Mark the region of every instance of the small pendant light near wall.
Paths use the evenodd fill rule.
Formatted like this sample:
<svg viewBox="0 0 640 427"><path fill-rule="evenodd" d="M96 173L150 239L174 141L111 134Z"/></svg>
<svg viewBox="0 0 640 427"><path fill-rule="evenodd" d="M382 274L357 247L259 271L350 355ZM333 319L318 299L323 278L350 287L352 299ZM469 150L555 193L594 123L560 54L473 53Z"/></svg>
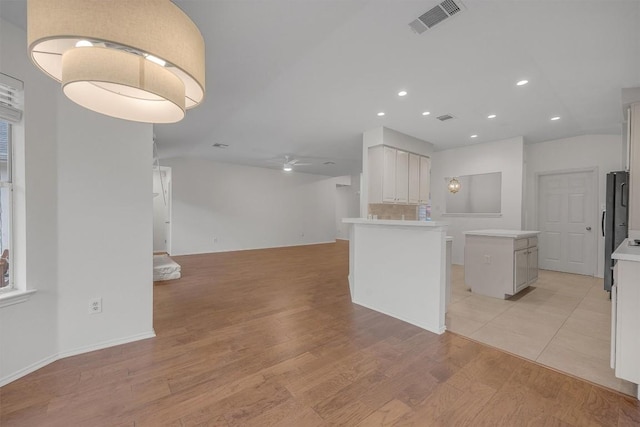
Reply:
<svg viewBox="0 0 640 427"><path fill-rule="evenodd" d="M460 190L461 186L459 181L455 178L452 178L449 182L447 186L447 187L450 192L455 194L456 193Z"/></svg>
<svg viewBox="0 0 640 427"><path fill-rule="evenodd" d="M103 114L127 120L152 123L171 123L183 120L186 110L200 105L205 95L205 70L204 41L197 27L186 14L169 0L28 0L28 41L30 58L43 72L61 83L65 95L81 106Z"/></svg>

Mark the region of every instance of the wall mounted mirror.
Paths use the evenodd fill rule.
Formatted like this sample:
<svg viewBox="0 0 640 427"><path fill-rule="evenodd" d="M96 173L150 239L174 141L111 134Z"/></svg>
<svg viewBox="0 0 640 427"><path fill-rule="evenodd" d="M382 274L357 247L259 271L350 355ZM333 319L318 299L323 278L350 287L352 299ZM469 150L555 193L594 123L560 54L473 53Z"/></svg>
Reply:
<svg viewBox="0 0 640 427"><path fill-rule="evenodd" d="M501 214L501 188L502 172L490 173L449 177L445 178L446 193L445 200L445 214ZM455 187L458 190L454 192L450 189ZM452 185L452 180L454 180L455 185Z"/></svg>

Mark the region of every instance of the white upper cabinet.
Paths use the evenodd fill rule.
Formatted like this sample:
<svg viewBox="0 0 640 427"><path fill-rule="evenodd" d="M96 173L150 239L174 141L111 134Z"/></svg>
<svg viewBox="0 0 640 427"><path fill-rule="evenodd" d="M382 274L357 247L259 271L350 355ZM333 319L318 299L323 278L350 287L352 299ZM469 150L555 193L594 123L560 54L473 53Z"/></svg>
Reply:
<svg viewBox="0 0 640 427"><path fill-rule="evenodd" d="M396 176L397 172L396 161L396 149L389 147L383 146L383 154L384 162L382 174L382 202L396 202Z"/></svg>
<svg viewBox="0 0 640 427"><path fill-rule="evenodd" d="M396 150L396 172L395 191L396 195L395 199L395 203L408 204L409 188L408 190L409 182L409 155L406 151Z"/></svg>
<svg viewBox="0 0 640 427"><path fill-rule="evenodd" d="M429 179L430 159L416 154L386 146L369 147L369 170L368 175L369 203L385 203L412 204L427 203L429 196Z"/></svg>
<svg viewBox="0 0 640 427"><path fill-rule="evenodd" d="M420 163L419 180L420 180L419 187L419 204L428 204L430 197L430 175L431 161L429 157L420 156Z"/></svg>
<svg viewBox="0 0 640 427"><path fill-rule="evenodd" d="M418 204L420 199L420 170L421 156L411 153L409 154L408 177L408 204Z"/></svg>

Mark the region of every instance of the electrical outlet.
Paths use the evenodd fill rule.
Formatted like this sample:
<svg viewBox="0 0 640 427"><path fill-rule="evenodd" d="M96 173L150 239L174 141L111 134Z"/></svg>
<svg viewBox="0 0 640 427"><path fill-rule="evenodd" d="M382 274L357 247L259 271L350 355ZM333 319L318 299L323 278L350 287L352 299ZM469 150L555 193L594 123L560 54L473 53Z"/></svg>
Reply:
<svg viewBox="0 0 640 427"><path fill-rule="evenodd" d="M89 301L89 314L97 314L102 312L102 299L100 298L96 298Z"/></svg>
<svg viewBox="0 0 640 427"><path fill-rule="evenodd" d="M218 239L219 238L215 237L213 239L214 244L217 243L218 243Z"/></svg>
<svg viewBox="0 0 640 427"><path fill-rule="evenodd" d="M492 256L488 255L483 256L485 257L485 264L491 264L491 257Z"/></svg>
<svg viewBox="0 0 640 427"><path fill-rule="evenodd" d="M303 231L301 234L301 237L304 237L305 235L305 234Z"/></svg>

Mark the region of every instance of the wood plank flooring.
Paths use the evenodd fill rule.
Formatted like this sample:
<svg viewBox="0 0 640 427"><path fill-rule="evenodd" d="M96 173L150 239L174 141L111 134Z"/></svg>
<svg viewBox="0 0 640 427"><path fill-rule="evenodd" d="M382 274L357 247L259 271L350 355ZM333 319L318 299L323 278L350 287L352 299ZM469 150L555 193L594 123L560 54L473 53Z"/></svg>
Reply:
<svg viewBox="0 0 640 427"><path fill-rule="evenodd" d="M437 335L350 303L348 291L348 242L331 244L191 256L174 258L182 265L183 279L155 284L155 338L60 360L0 389L0 426L12 426L356 426L403 425L430 426L537 425L546 426L640 426L640 404L632 398L565 375L451 333Z"/></svg>

